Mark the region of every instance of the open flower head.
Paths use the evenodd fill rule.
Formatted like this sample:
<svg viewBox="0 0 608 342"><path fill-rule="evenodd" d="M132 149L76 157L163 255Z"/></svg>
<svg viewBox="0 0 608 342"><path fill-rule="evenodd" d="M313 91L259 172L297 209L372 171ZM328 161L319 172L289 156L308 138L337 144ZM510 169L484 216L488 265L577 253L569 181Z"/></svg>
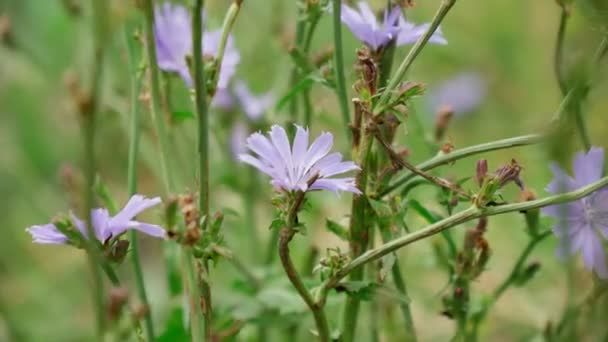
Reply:
<svg viewBox="0 0 608 342"><path fill-rule="evenodd" d="M476 72L464 72L442 83L435 88L431 89L428 98L428 104L431 110L436 113L442 111L443 108L448 108L457 116L466 114L474 111L481 105L486 95L487 84L481 75Z"/></svg>
<svg viewBox="0 0 608 342"><path fill-rule="evenodd" d="M606 257L602 244L602 236L608 240L608 189L602 189L580 200L567 203L543 208L542 212L546 215L552 217L557 221L552 230L561 241L555 254L562 260L580 251L586 268L591 271L595 271L598 276L604 279L608 278L608 268L606 262ZM552 182L547 186L547 191L554 194L572 191L576 189L590 184L598 180L602 177L604 161L604 150L593 146L588 153L580 152L576 154L573 163L574 177L571 177L556 164L552 163L550 167L554 175Z"/></svg>
<svg viewBox="0 0 608 342"><path fill-rule="evenodd" d="M186 56L192 56L193 47L192 40L191 17L187 9L183 6L166 2L155 8L155 17L154 32L158 66L164 71L177 73L189 87L193 87L193 83L187 63ZM236 69L240 56L234 45L233 39L229 36L218 80L218 88L226 88ZM219 48L221 33L221 29L212 31L203 30L203 56L216 56Z"/></svg>
<svg viewBox="0 0 608 342"><path fill-rule="evenodd" d="M351 177L333 178L335 176L359 169L357 165L350 161L342 161L342 155L336 152L328 154L333 144L333 134L326 132L322 133L309 147L309 131L296 125L296 134L292 147L284 129L275 124L268 133L268 138L259 133L253 133L247 140L247 148L258 155L242 154L238 157L241 161L251 165L272 178L271 184L278 188L289 192L294 191L329 190L333 192L346 191L358 194L362 193L355 187L355 179Z"/></svg>
<svg viewBox="0 0 608 342"><path fill-rule="evenodd" d="M134 220L135 216L147 209L157 205L162 202L159 197L149 199L141 195L134 195L120 212L114 216L110 216L108 210L104 208L99 208L91 210L91 217L94 235L96 239L103 243L112 237L116 237L124 233L130 229L138 230L151 236L161 238L165 237L165 230L161 227L157 225L136 221ZM65 244L69 242L69 238L59 231L55 225L51 223L43 225L35 225L26 229L32 236L33 242L44 244ZM88 238L88 231L85 222L71 213L70 220L73 226L86 238Z"/></svg>
<svg viewBox="0 0 608 342"><path fill-rule="evenodd" d="M391 40L396 39L396 44L399 45L411 44L421 37L430 24L416 25L407 21L403 16L399 7L395 6L389 11L385 11L384 15L383 22L379 23L374 13L366 2L360 1L357 6L358 10L345 5L341 6L341 20L359 40L365 43L373 50L378 50L388 44ZM431 37L429 41L433 43L442 44L448 44L443 36L439 28Z"/></svg>

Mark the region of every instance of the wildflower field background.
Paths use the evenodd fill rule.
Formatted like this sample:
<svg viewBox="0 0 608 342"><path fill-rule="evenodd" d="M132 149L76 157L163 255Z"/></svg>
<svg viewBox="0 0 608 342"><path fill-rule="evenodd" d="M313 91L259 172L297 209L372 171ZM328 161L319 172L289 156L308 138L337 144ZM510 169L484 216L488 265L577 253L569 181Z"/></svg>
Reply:
<svg viewBox="0 0 608 342"><path fill-rule="evenodd" d="M68 246L34 244L25 228L50 221L57 213L82 212L84 179L82 135L74 99L74 84L88 87L94 55L92 0L0 0L0 301L0 341L92 341L95 324L90 273L84 251ZM545 132L564 98L556 78L554 55L562 8L557 0L515 1L458 0L440 26L447 45L427 44L412 66L405 79L424 84L425 93L412 100L394 143L408 148L408 159L413 165L432 157L448 143L457 149L505 138ZM248 120L242 109L223 110L213 106L209 109L210 141L209 174L211 213L222 210L224 247L239 258L240 266L222 256L209 268L214 308L214 332L227 332L224 340L245 341L260 340L259 327L267 329L262 341L311 340L314 324L310 312L287 281L276 256L268 265L266 256L276 251L269 243L275 210L270 201L275 194L267 176L238 161L231 145L235 127ZM602 341L607 339L608 296L596 289L607 285L586 269L579 254L564 264L554 256L559 240L552 234L536 247L527 261L541 266L530 280L506 290L481 326L480 341L542 341L562 319L566 305L584 302L585 308L570 320L577 340ZM231 33L240 56L232 82L244 81L254 94L271 93L273 101L254 128L266 133L272 125L307 125L301 108L295 121L287 103L294 60L287 52L294 43L298 8L308 1L284 0L244 0ZM133 1L107 0L106 5L106 43L96 127L96 175L119 207L128 201L127 172L129 150L131 73L127 61L127 40L134 40L138 57L144 49L132 32L142 35L143 17ZM408 286L408 299L394 291L389 281L362 302L355 341L404 341L402 318L395 302L409 301L419 341L445 341L454 336L455 322L446 316L442 298L451 291L451 282L438 257L436 247L445 243L439 234L398 250L398 262ZM594 79L582 104L582 113L593 147L608 148L608 57L594 64L595 49L608 34L608 6L602 0L577 0L566 5L569 11L562 65L569 83ZM486 158L492 171L514 159L522 168L519 179L540 198L549 195L545 189L552 179L548 161L554 160L570 173L573 155L584 148L574 123L543 143L479 154L438 168L433 174L452 180L476 176L476 160ZM175 195L198 191L197 124L192 92L178 76L162 73L162 90L170 95L162 103L171 149L169 163L175 174ZM291 244L292 256L299 269L311 270L334 246L348 252L348 244L327 229L326 219L347 226L352 194L324 191L307 194L308 205L299 220L306 224L306 234L298 234ZM482 274L471 283L471 311L505 280L528 241L524 215L516 212L489 218L485 238L492 252ZM185 298L169 296L162 240L141 236L140 253L150 308L158 341L189 340L183 329L181 308L188 305ZM150 115L150 92L146 75L141 92L141 141L138 159L138 193L165 199L155 128ZM309 94L312 101L311 140L325 130L334 134L334 150L353 160L335 92L320 82L314 82ZM355 97L357 49L364 45L342 24L343 51L348 98ZM434 142L438 101L456 101L470 98L471 106L453 116L441 141ZM309 48L312 57L334 47L331 13L323 13ZM439 188L426 185L414 189L409 196L432 213L447 215L437 200ZM430 22L441 0L420 0L406 10L407 19L417 24ZM231 0L209 0L205 2L205 27L219 30ZM325 309L331 328L340 327L344 293L330 294ZM133 306L138 303L130 263L115 267ZM410 208L405 219L412 231L427 226L429 218ZM161 225L164 205L147 211L139 219ZM509 184L501 194L508 203L521 201L521 190ZM477 225L473 220L451 229L455 241L461 245L465 229ZM410 50L411 44L395 48L394 70ZM384 10L387 1L368 1L378 14ZM302 275L311 288L318 282L318 273ZM550 229L552 220L543 216L540 225ZM456 97L436 94L442 89ZM190 7L190 1L174 1ZM592 290L600 294L589 300Z"/></svg>

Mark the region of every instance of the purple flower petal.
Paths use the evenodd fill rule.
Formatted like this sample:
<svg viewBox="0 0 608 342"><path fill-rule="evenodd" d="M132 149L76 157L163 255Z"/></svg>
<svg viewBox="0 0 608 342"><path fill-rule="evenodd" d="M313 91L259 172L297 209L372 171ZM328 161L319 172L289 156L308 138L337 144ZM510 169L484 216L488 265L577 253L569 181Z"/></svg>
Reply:
<svg viewBox="0 0 608 342"><path fill-rule="evenodd" d="M578 187L585 186L598 180L602 177L604 161L604 153L603 149L597 147L593 147L586 153L581 151L576 154L573 163L573 168L574 174Z"/></svg>
<svg viewBox="0 0 608 342"><path fill-rule="evenodd" d="M309 191L309 183L313 181L313 177L317 177L311 185L310 190L317 190L326 189L334 192L345 191L360 194L353 177L341 178L328 178L336 175L359 169L357 165L349 161L342 161L342 156L338 153L328 154L333 144L333 134L324 132L308 148L309 134L306 129L296 125L296 134L292 147L285 131L282 127L275 125L268 134L271 140L258 133L252 134L248 139L247 147L258 156L257 158L248 154L240 154L239 159L243 162L249 164L266 174L272 177L271 183L276 187L285 191Z"/></svg>
<svg viewBox="0 0 608 342"><path fill-rule="evenodd" d="M443 107L448 107L457 115L461 115L472 112L480 106L486 96L486 82L479 73L473 72L464 72L442 83L437 88L432 88L429 93L428 100L429 107L434 113L438 113Z"/></svg>
<svg viewBox="0 0 608 342"><path fill-rule="evenodd" d="M260 119L264 113L270 109L275 102L275 98L273 94L269 93L257 96L252 93L247 85L242 81L238 81L234 87L234 91L237 98L243 111L249 119L254 121Z"/></svg>
<svg viewBox="0 0 608 342"><path fill-rule="evenodd" d="M65 244L68 242L68 238L56 228L56 226L52 224L46 224L44 225L35 225L28 228L26 230L32 237L34 243L45 244Z"/></svg>

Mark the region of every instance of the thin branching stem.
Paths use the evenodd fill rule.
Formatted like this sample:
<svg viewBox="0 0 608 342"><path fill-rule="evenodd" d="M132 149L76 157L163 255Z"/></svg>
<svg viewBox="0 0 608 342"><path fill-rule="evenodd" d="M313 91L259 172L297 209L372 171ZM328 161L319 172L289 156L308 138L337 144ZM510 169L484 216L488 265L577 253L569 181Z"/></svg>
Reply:
<svg viewBox="0 0 608 342"><path fill-rule="evenodd" d="M127 53L131 87L130 92L130 109L131 115L129 143L128 168L127 173L127 184L129 195L131 196L137 193L137 157L139 148L140 136L140 105L139 96L143 74L139 69L138 64L134 32L132 25L127 25L124 30ZM146 336L148 341L154 341L154 327L149 302L147 296L141 264L139 250L138 232L132 228L129 233L130 246L131 250L130 254L130 258L133 269L136 288L139 299L146 308L144 318Z"/></svg>
<svg viewBox="0 0 608 342"><path fill-rule="evenodd" d="M575 201L587 196L596 191L608 185L608 177L604 177L596 182L577 190L532 201L488 207L478 208L473 206L469 208L426 227L386 243L379 247L368 251L353 260L324 282L323 289L323 295L326 295L328 290L337 285L339 281L355 270L360 268L364 265L417 241L439 233L445 230L469 221L484 217L536 209L552 205L560 204Z"/></svg>

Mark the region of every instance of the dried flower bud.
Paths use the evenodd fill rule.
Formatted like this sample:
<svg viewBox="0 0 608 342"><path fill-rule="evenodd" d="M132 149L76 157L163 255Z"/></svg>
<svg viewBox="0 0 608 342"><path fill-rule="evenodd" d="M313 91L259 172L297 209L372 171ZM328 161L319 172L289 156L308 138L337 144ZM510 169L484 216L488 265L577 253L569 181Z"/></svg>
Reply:
<svg viewBox="0 0 608 342"><path fill-rule="evenodd" d="M450 153L454 150L454 146L453 143L448 141L449 142L444 143L440 148L441 152L445 154L449 154Z"/></svg>
<svg viewBox="0 0 608 342"><path fill-rule="evenodd" d="M186 245L191 246L195 245L200 239L201 237L201 231L198 227L194 227L192 228L187 228L185 234L183 243Z"/></svg>
<svg viewBox="0 0 608 342"><path fill-rule="evenodd" d="M147 305L141 304L139 304L134 306L132 310L133 318L137 321L142 320L149 313L149 309Z"/></svg>
<svg viewBox="0 0 608 342"><path fill-rule="evenodd" d="M318 53L312 56L312 62L313 62L315 66L320 67L330 61L333 57L335 51L333 46L327 46Z"/></svg>
<svg viewBox="0 0 608 342"><path fill-rule="evenodd" d="M483 159L477 161L476 168L476 180L480 188L481 187L482 187L488 171L488 167L487 160Z"/></svg>
<svg viewBox="0 0 608 342"><path fill-rule="evenodd" d="M540 270L541 266L540 262L536 261L534 261L527 265L525 269L521 270L514 282L517 286L523 286L535 276L539 270Z"/></svg>
<svg viewBox="0 0 608 342"><path fill-rule="evenodd" d="M109 296L108 311L108 316L111 321L115 321L119 319L121 315L122 309L128 300L128 290L123 287L115 287L110 290Z"/></svg>
<svg viewBox="0 0 608 342"><path fill-rule="evenodd" d="M376 64L370 52L367 48L362 48L357 50L357 65L356 67L360 74L361 80L363 82L363 86L367 93L364 97L371 96L375 95L377 91L377 87L376 83L378 75L378 69ZM359 89L360 93L364 89Z"/></svg>
<svg viewBox="0 0 608 342"><path fill-rule="evenodd" d="M435 141L438 142L442 140L452 119L454 115L453 107L444 105L439 108L436 118L435 127Z"/></svg>
<svg viewBox="0 0 608 342"><path fill-rule="evenodd" d="M505 165L501 167L496 171L494 176L497 180L500 187L502 187L508 183L513 182L519 187L520 187L523 191L524 187L523 183L519 177L520 171L521 173L522 168L515 159L512 159L510 163Z"/></svg>
<svg viewBox="0 0 608 342"><path fill-rule="evenodd" d="M68 91L73 102L81 115L87 115L90 113L93 106L93 100L89 94L81 87L79 78L75 72L69 69L64 75L64 83Z"/></svg>
<svg viewBox="0 0 608 342"><path fill-rule="evenodd" d="M12 24L11 20L9 16L5 14L1 15L0 16L0 41L4 44L8 46L13 47L14 46L14 42L12 32Z"/></svg>

